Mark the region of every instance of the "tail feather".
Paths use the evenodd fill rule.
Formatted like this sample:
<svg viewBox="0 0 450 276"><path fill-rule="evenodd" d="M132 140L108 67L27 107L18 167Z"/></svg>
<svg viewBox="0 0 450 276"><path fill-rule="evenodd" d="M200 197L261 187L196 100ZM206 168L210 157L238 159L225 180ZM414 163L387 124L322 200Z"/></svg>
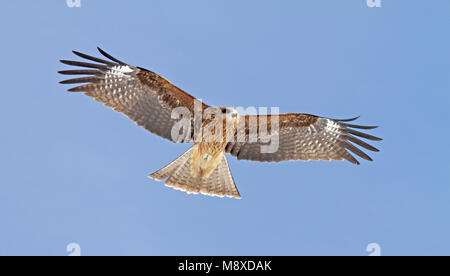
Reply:
<svg viewBox="0 0 450 276"><path fill-rule="evenodd" d="M164 185L190 193L196 194L200 193L212 196L242 198L236 186L227 161L227 157L223 155L222 159L211 175L206 178L195 176L191 172L191 160L192 148L177 159L162 169L150 175L149 177L161 180L168 178Z"/></svg>
<svg viewBox="0 0 450 276"><path fill-rule="evenodd" d="M221 196L226 196L238 198L242 198L236 186L229 167L226 156L224 155L220 163L213 172L211 176L206 179L204 179L201 192L205 194Z"/></svg>
<svg viewBox="0 0 450 276"><path fill-rule="evenodd" d="M190 167L190 158L183 163L179 165L179 167L174 170L165 183L166 186L174 188L180 190L185 191L188 193L195 193L195 194L199 192L201 179L199 177L195 177L191 174Z"/></svg>
<svg viewBox="0 0 450 276"><path fill-rule="evenodd" d="M185 152L185 153L169 164L163 168L156 172L148 176L151 178L153 178L159 181L160 181L169 177L174 171L176 169L182 164L183 164L190 159L193 148L192 146L190 149Z"/></svg>

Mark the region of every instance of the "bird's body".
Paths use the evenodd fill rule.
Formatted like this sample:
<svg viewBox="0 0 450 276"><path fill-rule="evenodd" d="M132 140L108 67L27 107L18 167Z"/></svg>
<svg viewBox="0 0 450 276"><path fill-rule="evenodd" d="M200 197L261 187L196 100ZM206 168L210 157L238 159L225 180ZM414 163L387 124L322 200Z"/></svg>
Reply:
<svg viewBox="0 0 450 276"><path fill-rule="evenodd" d="M195 143L194 148L192 155L191 172L194 176L198 176L204 178L209 177L213 171L217 166L225 153L225 149L226 143L222 142L206 142L204 143Z"/></svg>
<svg viewBox="0 0 450 276"><path fill-rule="evenodd" d="M194 146L194 151L191 158L192 160L191 168L191 172L194 176L198 176L204 178L210 176L213 171L217 166L223 156L225 151L224 143L216 142L210 142L206 143L196 143Z"/></svg>
<svg viewBox="0 0 450 276"><path fill-rule="evenodd" d="M101 53L111 61L97 58L73 51L76 55L97 63L61 60L65 64L93 69L59 71L65 75L89 75L84 77L67 80L60 82L65 84L78 83L88 83L68 90L74 92L83 92L119 112L123 113L138 124L151 132L169 140L182 143L193 142L193 146L181 156L162 169L149 176L158 180L167 179L165 185L191 193L200 193L218 196L241 197L229 169L226 152L240 159L264 162L277 162L291 160L347 160L355 164L360 164L348 151L353 153L367 160L372 161L370 157L351 143L372 151L379 150L354 136L372 140L382 139L353 129L372 129L376 127L354 125L347 122L357 119L338 120L306 114L296 114L244 115L229 107L213 107L199 101L158 74L142 68L129 65L116 59L99 49Z"/></svg>
<svg viewBox="0 0 450 276"><path fill-rule="evenodd" d="M237 127L238 117L233 117L224 113L221 120L206 120L202 122L202 138L200 142L195 142L194 146L194 150L191 157L192 161L191 167L193 175L203 177L201 178L209 177L220 162L225 154L225 149L228 143L232 140L236 133ZM230 108L222 108L226 111L230 110L234 114L238 113ZM218 129L223 130L215 136Z"/></svg>

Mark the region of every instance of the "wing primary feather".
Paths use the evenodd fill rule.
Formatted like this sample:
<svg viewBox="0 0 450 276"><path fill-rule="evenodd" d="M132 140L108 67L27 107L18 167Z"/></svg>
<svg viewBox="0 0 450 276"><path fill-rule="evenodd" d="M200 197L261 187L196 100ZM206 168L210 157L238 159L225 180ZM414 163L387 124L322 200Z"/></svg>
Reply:
<svg viewBox="0 0 450 276"><path fill-rule="evenodd" d="M65 80L60 82L62 84L67 84L84 83L97 83L101 81L102 79L98 77L83 77L81 78L77 78Z"/></svg>
<svg viewBox="0 0 450 276"><path fill-rule="evenodd" d="M361 117L359 116L356 117L348 119L332 119L335 121L342 122L346 122L353 121Z"/></svg>
<svg viewBox="0 0 450 276"><path fill-rule="evenodd" d="M76 66L91 68L95 68L99 69L108 70L108 67L104 65L98 64L90 63L75 61L64 60L60 60L60 62L67 65Z"/></svg>
<svg viewBox="0 0 450 276"><path fill-rule="evenodd" d="M377 137L364 133L351 129L347 128L346 128L342 130L346 133L349 133L360 137L375 141L379 141L382 140L381 138Z"/></svg>
<svg viewBox="0 0 450 276"><path fill-rule="evenodd" d="M90 84L85 84L87 85L83 85L71 88L72 89L68 89L69 92L85 92L87 89L89 85Z"/></svg>
<svg viewBox="0 0 450 276"><path fill-rule="evenodd" d="M77 51L72 51L74 54L80 57L93 61L101 63L112 66L116 66L118 64L108 61L98 58L81 53Z"/></svg>
<svg viewBox="0 0 450 276"><path fill-rule="evenodd" d="M343 152L345 152L345 153L342 157L349 161L350 162L357 165L360 165L359 161L357 161L357 159L344 149Z"/></svg>
<svg viewBox="0 0 450 276"><path fill-rule="evenodd" d="M366 149L369 150L376 152L378 152L380 151L376 148L365 142L350 135L345 135L342 137Z"/></svg>
<svg viewBox="0 0 450 276"><path fill-rule="evenodd" d="M347 142L342 142L341 145L345 148L349 150L360 157L369 161L373 161L370 157L361 150L351 144Z"/></svg>
<svg viewBox="0 0 450 276"><path fill-rule="evenodd" d="M127 65L127 64L113 57L107 53L99 47L97 47L98 50L101 54L109 59L118 63L121 65Z"/></svg>
<svg viewBox="0 0 450 276"><path fill-rule="evenodd" d="M379 126L366 126L356 125L344 123L339 123L342 125L346 127L348 127L360 129L374 129L378 127Z"/></svg>
<svg viewBox="0 0 450 276"><path fill-rule="evenodd" d="M59 74L66 75L96 75L100 76L104 74L102 71L96 70L64 70L62 71L58 71Z"/></svg>

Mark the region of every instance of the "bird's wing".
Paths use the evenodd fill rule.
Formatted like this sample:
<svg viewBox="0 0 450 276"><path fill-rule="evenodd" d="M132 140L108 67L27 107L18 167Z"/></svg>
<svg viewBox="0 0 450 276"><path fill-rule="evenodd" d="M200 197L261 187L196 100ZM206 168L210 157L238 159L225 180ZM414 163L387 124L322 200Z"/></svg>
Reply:
<svg viewBox="0 0 450 276"><path fill-rule="evenodd" d="M241 122L245 122L245 126L239 127L234 141L227 144L226 151L239 159L267 162L276 162L292 160L347 160L355 164L360 164L350 153L351 152L364 159L372 161L370 157L360 149L351 143L353 143L365 149L372 151L377 151L379 150L354 136L376 141L382 139L377 137L354 130L355 129L373 129L377 126L360 126L347 123L358 118L346 119L342 120L325 118L307 114L291 114L269 115L265 115L263 119L261 115L239 115ZM252 122L256 122L256 127L253 131L251 127ZM268 147L262 151L262 146ZM274 122L278 122L278 128ZM259 137L254 136L257 132Z"/></svg>
<svg viewBox="0 0 450 276"><path fill-rule="evenodd" d="M172 138L171 132L174 125L179 122L181 118L172 118L172 111L177 108L182 107L190 113L190 119L193 124L195 98L179 88L163 77L146 69L129 65L114 58L99 48L101 54L110 60L104 60L74 51L73 54L96 63L62 60L60 61L67 65L82 67L81 69L60 71L62 75L85 75L85 76L67 80L60 82L64 84L82 84L82 85L69 89L70 92L82 92L100 102L127 116L141 126L153 133L175 142L190 142L193 135L185 135ZM201 108L205 109L209 106L203 103Z"/></svg>

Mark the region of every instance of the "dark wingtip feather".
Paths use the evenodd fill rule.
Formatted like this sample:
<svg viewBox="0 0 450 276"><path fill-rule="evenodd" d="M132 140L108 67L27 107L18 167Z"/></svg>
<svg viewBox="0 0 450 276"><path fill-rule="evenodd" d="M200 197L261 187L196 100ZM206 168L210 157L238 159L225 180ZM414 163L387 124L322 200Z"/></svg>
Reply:
<svg viewBox="0 0 450 276"><path fill-rule="evenodd" d="M349 157L345 157L346 160L356 165L360 165L360 162L349 153Z"/></svg>
<svg viewBox="0 0 450 276"><path fill-rule="evenodd" d="M342 155L341 157L346 160L354 164L359 165L360 165L360 164L357 159L344 148L343 153L342 151Z"/></svg>
<svg viewBox="0 0 450 276"><path fill-rule="evenodd" d="M62 71L58 71L59 74L66 75L100 75L98 76L103 75L102 71L98 70L64 70Z"/></svg>
<svg viewBox="0 0 450 276"><path fill-rule="evenodd" d="M113 57L109 54L107 53L99 47L97 47L98 51L104 56L111 60L116 62L122 65L126 65L127 64Z"/></svg>
<svg viewBox="0 0 450 276"><path fill-rule="evenodd" d="M346 127L356 128L361 129L374 129L379 127L377 126L366 126L356 125L344 123L339 123L342 125Z"/></svg>
<svg viewBox="0 0 450 276"><path fill-rule="evenodd" d="M71 88L66 91L70 92L84 92L85 90L85 85L81 85L83 86L79 86Z"/></svg>
<svg viewBox="0 0 450 276"><path fill-rule="evenodd" d="M373 161L373 159L361 150L358 148L347 142L343 142L341 145L345 148L349 150L358 156L364 159L369 161Z"/></svg>
<svg viewBox="0 0 450 276"><path fill-rule="evenodd" d="M81 53L77 51L72 51L74 54L82 58L84 58L92 61L102 63L111 66L115 66L116 64L112 62L108 61L98 58L85 54Z"/></svg>
<svg viewBox="0 0 450 276"><path fill-rule="evenodd" d="M345 139L354 143L368 150L374 151L375 152L379 152L379 150L371 145L357 138L350 135L344 135L343 137L345 142Z"/></svg>
<svg viewBox="0 0 450 276"><path fill-rule="evenodd" d="M343 122L348 122L356 120L361 117L359 116L356 117L347 119L334 119L334 121Z"/></svg>
<svg viewBox="0 0 450 276"><path fill-rule="evenodd" d="M351 129L346 128L346 129L342 130L346 133L349 133L363 138L375 141L379 141L382 140L381 138L371 135L364 133Z"/></svg>
<svg viewBox="0 0 450 276"><path fill-rule="evenodd" d="M61 63L72 66L76 66L83 67L99 69L107 70L108 68L106 65L90 63L76 61L64 60L60 60Z"/></svg>
<svg viewBox="0 0 450 276"><path fill-rule="evenodd" d="M95 83L100 81L102 79L98 79L100 78L93 76L95 77L86 77L70 79L61 81L60 84L67 84L84 83Z"/></svg>
<svg viewBox="0 0 450 276"><path fill-rule="evenodd" d="M60 60L61 63L68 65L72 65L72 62L74 61L66 60Z"/></svg>

